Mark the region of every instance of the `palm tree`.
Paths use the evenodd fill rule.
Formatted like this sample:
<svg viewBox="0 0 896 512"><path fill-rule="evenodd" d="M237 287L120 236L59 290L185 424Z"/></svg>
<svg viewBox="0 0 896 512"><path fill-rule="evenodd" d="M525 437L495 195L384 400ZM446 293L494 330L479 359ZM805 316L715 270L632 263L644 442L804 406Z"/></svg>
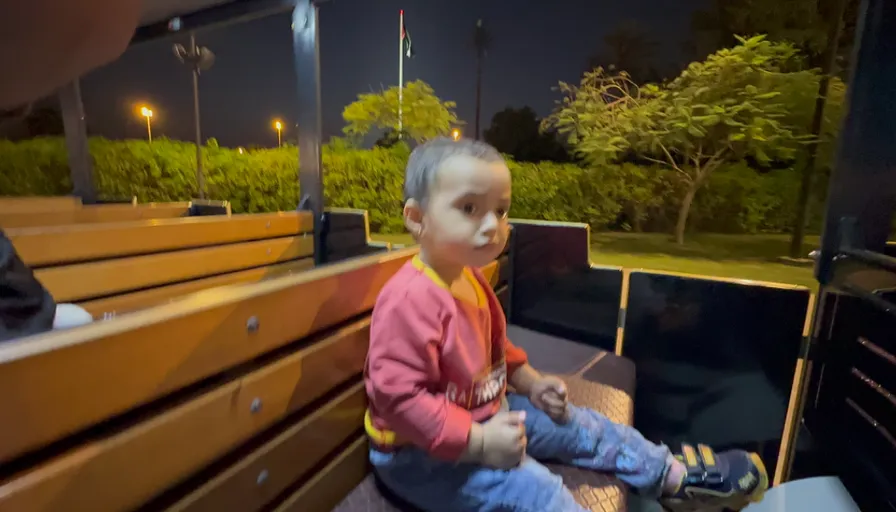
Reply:
<svg viewBox="0 0 896 512"><path fill-rule="evenodd" d="M474 34L473 41L476 52L476 94L474 139L480 140L481 95L482 87L482 62L491 43L491 35L483 25L482 19L479 19L474 30Z"/></svg>

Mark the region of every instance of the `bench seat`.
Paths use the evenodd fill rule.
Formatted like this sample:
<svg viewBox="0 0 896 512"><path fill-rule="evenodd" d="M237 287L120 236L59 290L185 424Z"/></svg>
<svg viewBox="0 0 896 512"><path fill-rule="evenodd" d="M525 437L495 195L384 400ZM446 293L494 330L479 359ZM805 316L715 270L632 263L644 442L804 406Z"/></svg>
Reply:
<svg viewBox="0 0 896 512"><path fill-rule="evenodd" d="M532 365L543 372L563 375L568 383L571 403L592 408L604 414L613 421L631 425L633 420L635 379L635 366L631 361L599 349L515 326L508 326L508 336L514 343L527 351ZM555 464L548 464L549 468L561 477L581 505L595 512L623 512L627 510L627 490L625 485L612 475ZM412 509L395 504L382 494L373 475L369 474L334 510L338 512L395 512Z"/></svg>

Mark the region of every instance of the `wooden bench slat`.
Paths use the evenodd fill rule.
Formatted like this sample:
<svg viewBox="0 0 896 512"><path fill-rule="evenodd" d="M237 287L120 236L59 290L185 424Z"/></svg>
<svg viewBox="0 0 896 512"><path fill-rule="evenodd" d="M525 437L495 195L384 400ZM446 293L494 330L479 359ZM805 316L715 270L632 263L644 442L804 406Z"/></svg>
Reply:
<svg viewBox="0 0 896 512"><path fill-rule="evenodd" d="M322 459L355 433L363 422L367 401L364 383L360 382L316 411L312 415L289 428L170 507L166 512L215 512L227 510L251 511L260 510L294 482L307 475ZM259 481L263 473L263 483Z"/></svg>
<svg viewBox="0 0 896 512"><path fill-rule="evenodd" d="M313 253L313 237L303 235L298 237L289 237L213 247L116 259L111 260L40 269L34 274L58 302L71 302L197 278L307 257Z"/></svg>
<svg viewBox="0 0 896 512"><path fill-rule="evenodd" d="M67 263L151 253L295 235L313 230L313 218L309 212L290 212L269 214L180 218L105 224L71 225L7 230L7 234L23 261L33 268L54 264Z"/></svg>
<svg viewBox="0 0 896 512"><path fill-rule="evenodd" d="M369 341L369 317L344 328L326 339L106 439L89 444L56 459L0 487L0 509L28 512L59 510L128 510L138 506L173 483L179 481L288 414L301 408L362 371ZM256 399L260 405L253 409Z"/></svg>
<svg viewBox="0 0 896 512"><path fill-rule="evenodd" d="M374 255L250 285L201 291L176 302L75 329L47 333L0 344L0 389L17 390L13 393L0 393L0 412L16 421L0 421L0 462L43 445L313 333L369 311L386 281L416 253L416 249Z"/></svg>
<svg viewBox="0 0 896 512"><path fill-rule="evenodd" d="M13 214L30 213L52 211L61 211L78 209L82 207L82 203L80 198L72 196L28 196L26 197L0 197L0 215L5 214Z"/></svg>
<svg viewBox="0 0 896 512"><path fill-rule="evenodd" d="M344 451L314 477L276 508L274 512L329 512L365 478L368 472L368 442L366 436L362 435Z"/></svg>
<svg viewBox="0 0 896 512"><path fill-rule="evenodd" d="M242 283L249 283L296 273L313 268L314 264L314 259L309 257L289 262L241 271L169 285L144 290L101 299L77 303L97 319L103 318L105 313L111 313L118 315L132 312L165 303L198 291L217 287Z"/></svg>
<svg viewBox="0 0 896 512"><path fill-rule="evenodd" d="M152 219L172 218L187 216L189 212L189 202L160 204L130 205L92 205L65 211L48 211L24 213L0 213L0 228L4 229L90 223L122 222Z"/></svg>

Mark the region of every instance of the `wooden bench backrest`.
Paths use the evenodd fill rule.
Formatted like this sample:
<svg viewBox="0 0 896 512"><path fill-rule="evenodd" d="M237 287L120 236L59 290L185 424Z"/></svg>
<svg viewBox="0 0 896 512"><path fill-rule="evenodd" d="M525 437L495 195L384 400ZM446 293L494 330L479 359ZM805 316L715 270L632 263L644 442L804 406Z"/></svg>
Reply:
<svg viewBox="0 0 896 512"><path fill-rule="evenodd" d="M181 203L150 203L133 205L129 204L90 205L66 209L37 210L12 212L6 213L0 209L0 228L7 229L44 226L52 226L76 224L135 221L139 220L173 218L187 216L189 212L189 202Z"/></svg>
<svg viewBox="0 0 896 512"><path fill-rule="evenodd" d="M370 310L383 284L413 255L414 249L371 256L260 283L202 291L163 306L68 331L53 332L0 345L0 389L16 389L20 392L0 395L4 416L18 421L0 423L0 465L16 469L0 487L0 510L131 510L153 499L188 505L182 501L215 478L252 474L251 463L270 451L281 463L268 466L271 480L281 492L359 430L365 405L363 390L358 383L366 355ZM190 483L188 489L171 489L227 453L225 472ZM275 486L236 494L255 504L246 510L258 509L276 496ZM214 487L225 504L240 482ZM219 503L203 493L190 499ZM315 413L302 414L312 403Z"/></svg>
<svg viewBox="0 0 896 512"><path fill-rule="evenodd" d="M7 234L24 261L35 269L35 275L59 302L79 302L94 315L114 312L121 313L143 308L190 292L221 285L246 282L306 269L312 267L313 239L311 214L292 212L271 214L201 217L118 223L44 227L8 230Z"/></svg>
<svg viewBox="0 0 896 512"><path fill-rule="evenodd" d="M53 211L69 211L82 208L82 203L80 198L72 196L54 197L33 196L29 197L0 197L0 215L9 214L22 214Z"/></svg>
<svg viewBox="0 0 896 512"><path fill-rule="evenodd" d="M53 332L0 346L0 389L17 389L17 393L0 395L0 410L16 422L0 422L0 464L16 468L0 486L0 510L167 510L171 511L272 510L328 511L367 474L366 440L361 431L367 399L361 378L369 337L370 310L382 286L417 250L409 249L369 256L261 283L199 292L174 303L66 332ZM483 269L488 277L496 274L497 262Z"/></svg>

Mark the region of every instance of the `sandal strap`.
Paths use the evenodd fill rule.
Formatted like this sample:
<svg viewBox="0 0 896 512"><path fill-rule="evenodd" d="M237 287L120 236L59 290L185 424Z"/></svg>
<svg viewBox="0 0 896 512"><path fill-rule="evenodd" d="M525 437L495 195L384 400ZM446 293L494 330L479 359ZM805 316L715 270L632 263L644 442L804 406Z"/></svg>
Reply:
<svg viewBox="0 0 896 512"><path fill-rule="evenodd" d="M724 478L718 464L718 458L714 451L708 446L704 444L698 444L696 448L692 445L687 443L682 443L682 459L687 471L687 480L689 484L703 484L718 485L724 482Z"/></svg>

